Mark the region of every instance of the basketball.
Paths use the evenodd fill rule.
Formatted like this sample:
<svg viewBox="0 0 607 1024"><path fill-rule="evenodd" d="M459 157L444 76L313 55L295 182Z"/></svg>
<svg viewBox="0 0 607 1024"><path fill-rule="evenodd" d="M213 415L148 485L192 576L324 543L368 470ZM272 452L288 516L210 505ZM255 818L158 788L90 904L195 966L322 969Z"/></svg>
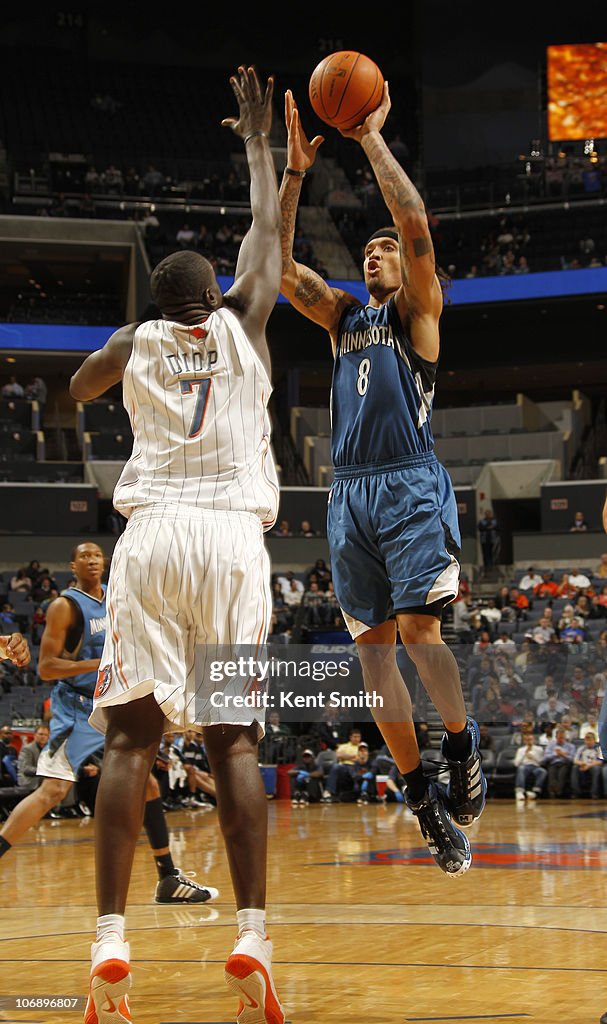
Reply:
<svg viewBox="0 0 607 1024"><path fill-rule="evenodd" d="M311 104L318 117L326 123L339 129L350 129L362 123L368 115L378 107L383 95L384 79L379 67L368 57L358 52L345 50L333 53L322 60L315 69L310 79L309 88L309 96Z"/></svg>

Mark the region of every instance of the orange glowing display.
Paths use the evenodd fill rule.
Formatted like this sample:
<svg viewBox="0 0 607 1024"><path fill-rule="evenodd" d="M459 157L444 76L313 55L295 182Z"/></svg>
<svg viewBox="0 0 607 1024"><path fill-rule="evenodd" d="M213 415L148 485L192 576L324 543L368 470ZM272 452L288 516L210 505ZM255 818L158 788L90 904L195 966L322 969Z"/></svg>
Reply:
<svg viewBox="0 0 607 1024"><path fill-rule="evenodd" d="M548 129L550 140L569 140L607 137L607 43L548 46Z"/></svg>

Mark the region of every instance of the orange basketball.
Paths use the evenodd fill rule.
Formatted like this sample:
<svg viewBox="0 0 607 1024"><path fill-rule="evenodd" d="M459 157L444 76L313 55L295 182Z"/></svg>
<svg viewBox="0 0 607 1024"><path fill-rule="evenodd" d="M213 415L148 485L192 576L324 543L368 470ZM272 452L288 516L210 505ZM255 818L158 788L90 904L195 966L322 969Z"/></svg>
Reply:
<svg viewBox="0 0 607 1024"><path fill-rule="evenodd" d="M311 104L318 117L326 123L339 129L350 129L362 123L368 115L378 107L382 99L384 84L384 78L378 66L368 57L356 51L338 51L324 58L315 69L310 79L309 88L309 96Z"/></svg>

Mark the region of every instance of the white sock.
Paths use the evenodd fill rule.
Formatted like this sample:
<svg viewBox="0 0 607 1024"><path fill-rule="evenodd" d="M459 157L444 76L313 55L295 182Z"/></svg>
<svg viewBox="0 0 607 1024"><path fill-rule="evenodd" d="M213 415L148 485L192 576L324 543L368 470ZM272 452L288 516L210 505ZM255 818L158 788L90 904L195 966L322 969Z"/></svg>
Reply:
<svg viewBox="0 0 607 1024"><path fill-rule="evenodd" d="M110 914L97 917L97 925L96 940L97 942L114 940L118 939L124 942L125 924L125 916L117 914Z"/></svg>
<svg viewBox="0 0 607 1024"><path fill-rule="evenodd" d="M239 934L246 930L252 930L259 934L261 938L266 938L266 929L265 910L261 909L250 908L239 910L236 914Z"/></svg>

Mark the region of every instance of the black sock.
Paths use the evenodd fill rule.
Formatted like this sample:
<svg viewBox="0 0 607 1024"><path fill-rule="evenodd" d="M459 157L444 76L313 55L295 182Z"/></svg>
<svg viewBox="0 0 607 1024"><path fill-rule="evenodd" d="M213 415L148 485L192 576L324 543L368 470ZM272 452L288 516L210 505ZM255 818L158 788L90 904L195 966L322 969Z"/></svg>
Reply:
<svg viewBox="0 0 607 1024"><path fill-rule="evenodd" d="M176 876L180 873L175 867L173 862L171 853L169 853L155 857L155 862L160 880L168 876Z"/></svg>
<svg viewBox="0 0 607 1024"><path fill-rule="evenodd" d="M9 843L4 837L0 836L0 858L12 848L12 844Z"/></svg>
<svg viewBox="0 0 607 1024"><path fill-rule="evenodd" d="M450 760L463 761L467 760L471 752L471 739L467 724L461 732L456 732L446 731L447 737L447 755Z"/></svg>
<svg viewBox="0 0 607 1024"><path fill-rule="evenodd" d="M403 773L407 788L407 797L411 803L419 803L425 796L427 789L427 782L423 772L421 761L413 771L409 772Z"/></svg>

